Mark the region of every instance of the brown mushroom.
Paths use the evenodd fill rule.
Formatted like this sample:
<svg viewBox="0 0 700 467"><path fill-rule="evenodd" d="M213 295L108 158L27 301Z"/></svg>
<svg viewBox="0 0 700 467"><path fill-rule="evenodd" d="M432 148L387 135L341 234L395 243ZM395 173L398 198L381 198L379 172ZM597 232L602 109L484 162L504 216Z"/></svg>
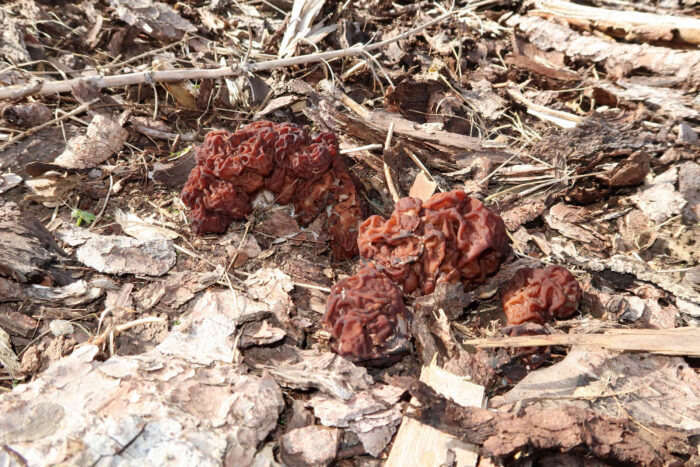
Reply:
<svg viewBox="0 0 700 467"><path fill-rule="evenodd" d="M323 321L325 329L332 334L331 348L338 354L356 363L375 366L388 365L398 360L408 349L411 314L404 304L401 291L392 281L374 268L365 267L356 274L341 280L332 287L326 306L326 310Z"/></svg>
<svg viewBox="0 0 700 467"><path fill-rule="evenodd" d="M575 277L565 268L558 266L549 266L543 269L525 268L518 270L502 292L502 305L509 324L513 325L528 322L543 324L547 321L554 318L567 318L573 315L581 298L581 290Z"/></svg>
<svg viewBox="0 0 700 467"><path fill-rule="evenodd" d="M357 254L356 240L358 227L363 213L363 204L355 185L339 153L337 139L332 133L326 132L312 138L302 127L287 123L279 124L267 121L259 121L246 126L233 133L220 129L208 133L203 144L196 151L197 166L193 169L181 195L184 202L190 208L193 230L198 233L223 232L231 220L243 218L251 211L251 197L264 187L271 190L280 204L293 203L299 222L307 226L328 206L333 206L329 221L333 256L337 259L347 259Z"/></svg>
<svg viewBox="0 0 700 467"><path fill-rule="evenodd" d="M451 282L462 282L466 290L484 282L487 276L495 272L510 252L503 220L479 201L466 195L463 191L452 191L435 195L423 203L415 198L404 198L398 201L390 218L386 220L379 216L372 216L361 223L358 244L361 256L372 261L378 268L394 281L402 285L404 292L409 293L418 290L423 294L432 293L438 281Z"/></svg>

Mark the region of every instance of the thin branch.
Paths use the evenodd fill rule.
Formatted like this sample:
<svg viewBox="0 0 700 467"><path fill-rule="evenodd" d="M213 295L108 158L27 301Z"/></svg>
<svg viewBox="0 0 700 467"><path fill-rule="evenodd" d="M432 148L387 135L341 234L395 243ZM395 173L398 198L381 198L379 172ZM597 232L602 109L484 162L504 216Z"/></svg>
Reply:
<svg viewBox="0 0 700 467"><path fill-rule="evenodd" d="M240 74L264 71L280 68L318 62L343 57L364 55L373 50L379 49L394 42L402 40L457 14L463 10L455 10L444 14L415 28L389 39L369 45L358 45L348 48L250 64L244 63L231 66L213 69L185 69L138 72L109 76L86 77L60 81L53 81L43 82L40 88L36 86L19 85L7 86L0 89L0 99L16 98L35 93L46 95L71 91L78 82L87 82L99 89L110 87L125 86L144 83L151 84L158 82L166 82L186 80L213 79L236 76Z"/></svg>
<svg viewBox="0 0 700 467"><path fill-rule="evenodd" d="M388 189L393 199L394 203L398 202L400 198L392 177L390 168L386 161L384 157L383 164L383 169ZM389 126L385 143L384 148L385 155L388 150L389 150L394 130L394 122L392 121Z"/></svg>

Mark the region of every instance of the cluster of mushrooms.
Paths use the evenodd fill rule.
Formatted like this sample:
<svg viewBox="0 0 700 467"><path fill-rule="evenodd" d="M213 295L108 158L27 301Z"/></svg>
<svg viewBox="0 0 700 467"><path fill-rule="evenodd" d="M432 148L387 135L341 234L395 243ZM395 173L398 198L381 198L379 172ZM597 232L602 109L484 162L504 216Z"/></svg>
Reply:
<svg viewBox="0 0 700 467"><path fill-rule="evenodd" d="M327 228L330 234L333 257L339 261L357 256L357 227L364 214L364 206L349 172L339 154L337 138L333 133L325 132L313 137L301 127L293 124L257 121L233 133L223 130L210 131L196 151L196 164L181 192L182 201L189 207L192 228L197 233L220 233L225 231L230 221L244 219L252 210L252 200L257 193L266 188L275 195L275 201L280 204L293 204L297 219L303 225L307 225L320 215L327 215ZM327 206L331 206L330 213L325 212Z"/></svg>
<svg viewBox="0 0 700 467"><path fill-rule="evenodd" d="M244 218L251 210L251 197L264 188L273 192L280 204L293 203L296 217L305 225L320 215L326 215L333 256L338 260L353 258L358 252L366 264L354 275L341 280L333 286L327 302L323 325L332 334L331 347L336 353L356 363L371 366L384 366L398 361L409 348L411 314L403 300L404 294L423 295L432 293L439 282L461 283L466 291L473 289L495 273L511 253L503 220L479 201L460 191L439 193L424 201L409 197L400 199L388 220L376 215L362 221L364 207L354 182L340 156L336 137L328 131L313 137L297 125L258 121L232 133L225 131L211 131L196 152L197 163L182 191L182 199L191 210L190 215L194 232L223 232L231 220ZM542 324L549 319L570 317L575 311L581 298L581 290L574 276L561 266L551 266L544 269L522 268L502 290L502 305L509 324L515 325L530 322Z"/></svg>

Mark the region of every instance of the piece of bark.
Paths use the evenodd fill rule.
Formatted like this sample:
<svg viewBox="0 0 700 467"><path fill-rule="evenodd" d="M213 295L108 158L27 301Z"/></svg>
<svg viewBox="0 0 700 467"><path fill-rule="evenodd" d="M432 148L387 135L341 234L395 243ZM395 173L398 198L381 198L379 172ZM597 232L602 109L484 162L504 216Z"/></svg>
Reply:
<svg viewBox="0 0 700 467"><path fill-rule="evenodd" d="M536 459L538 453L567 452L582 447L588 455L608 462L650 466L681 465L683 460L674 453L685 455L697 454L689 441L690 433L654 426L648 430L640 429L629 420L604 416L592 411L569 406L546 409L523 407L516 413L501 413L475 407L463 407L451 400L444 397L426 384L412 378L396 377L391 382L407 390L420 404L411 408L406 415L451 434L466 442L479 445L481 454L506 462L512 462L516 454L528 453Z"/></svg>
<svg viewBox="0 0 700 467"><path fill-rule="evenodd" d="M670 329L621 329L611 330L603 334L563 334L475 339L464 341L463 344L486 348L505 347L518 347L564 345L583 345L598 346L603 348L627 351L642 351L656 354L700 357L700 328L694 327L683 327Z"/></svg>
<svg viewBox="0 0 700 467"><path fill-rule="evenodd" d="M476 466L478 456L475 446L460 440L451 435L411 418L405 418L402 423L397 435L386 463L384 467L418 467L426 465L454 465L458 467ZM484 387L469 382L436 366L422 367L420 380L443 396L453 399L455 403L463 407L482 407L484 402Z"/></svg>
<svg viewBox="0 0 700 467"><path fill-rule="evenodd" d="M0 34L0 55L9 59L14 63L25 63L31 61L31 57L27 49L24 38L26 33L21 26L19 21L12 17L9 13L4 10L0 10L0 24L2 24L2 31Z"/></svg>
<svg viewBox="0 0 700 467"><path fill-rule="evenodd" d="M411 187L409 192L409 196L414 197L420 199L424 201L428 200L434 193L437 187L437 183L426 176L424 172L420 171L417 175Z"/></svg>
<svg viewBox="0 0 700 467"><path fill-rule="evenodd" d="M634 107L639 103L643 103L652 113L659 113L673 119L700 119L700 98L696 95L689 95L681 90L674 89L669 87L654 86L638 79L634 81L625 79L618 79L613 83L602 80L589 81L585 84L591 86L590 94L598 102L624 107Z"/></svg>
<svg viewBox="0 0 700 467"><path fill-rule="evenodd" d="M23 179L18 175L10 173L0 175L0 195L7 191L13 188L21 183Z"/></svg>
<svg viewBox="0 0 700 467"><path fill-rule="evenodd" d="M120 19L128 24L136 27L148 35L165 42L171 42L179 40L187 33L191 34L196 32L197 28L179 15L177 11L167 4L148 0L111 0L111 4L115 9L115 13Z"/></svg>
<svg viewBox="0 0 700 467"><path fill-rule="evenodd" d="M280 441L280 456L285 465L291 467L321 466L325 466L335 459L340 440L340 429L312 425L310 426L295 429L283 435Z"/></svg>
<svg viewBox="0 0 700 467"><path fill-rule="evenodd" d="M700 164L689 161L681 165L679 170L678 185L678 191L687 202L682 211L684 221L689 224L700 220Z"/></svg>
<svg viewBox="0 0 700 467"><path fill-rule="evenodd" d="M520 54L510 54L505 57L505 63L514 67L528 70L539 75L545 76L557 80L567 82L578 81L582 78L577 74L568 70L556 68L553 66L544 64L528 56Z"/></svg>
<svg viewBox="0 0 700 467"><path fill-rule="evenodd" d="M76 250L76 258L82 263L102 273L113 274L141 274L157 276L163 275L173 267L176 261L176 257L172 242L168 240L157 240L139 241L130 237L114 235L110 236L94 235Z"/></svg>
<svg viewBox="0 0 700 467"><path fill-rule="evenodd" d="M0 329L0 365L8 370L11 374L18 370L20 366L20 363L18 357L13 350L11 344L10 335L1 328ZM3 440L0 437L0 442Z"/></svg>
<svg viewBox="0 0 700 467"><path fill-rule="evenodd" d="M263 320L265 321L254 322L246 324L242 328L240 339L238 343L238 348L243 349L255 346L268 345L278 342L285 338L286 334L282 328L270 325L268 320Z"/></svg>
<svg viewBox="0 0 700 467"><path fill-rule="evenodd" d="M574 206L563 203L558 203L550 208L543 216L550 228L556 230L561 234L571 239L587 244L587 247L593 250L599 251L603 249L605 245L605 237L597 232L587 221L592 218L590 212L587 208L579 206Z"/></svg>
<svg viewBox="0 0 700 467"><path fill-rule="evenodd" d="M654 423L680 430L700 431L700 377L681 357L653 356L643 353L626 353L587 346L577 346L572 348L563 360L551 366L530 373L508 392L491 400L490 406L501 411L503 407L525 402L542 407L552 408L566 404L592 410L611 417L621 417L628 416L641 423Z"/></svg>
<svg viewBox="0 0 700 467"><path fill-rule="evenodd" d="M572 26L587 30L596 29L610 35L622 38L626 41L655 42L672 42L676 40L690 44L700 45L700 19L688 16L676 16L626 10L625 11L593 7L560 0L534 0L534 8L529 14L550 18L562 18Z"/></svg>
<svg viewBox="0 0 700 467"><path fill-rule="evenodd" d="M322 352L315 350L301 350L288 344L273 348L253 348L244 353L244 362L254 368L268 370L282 386L305 390L314 387L326 393L343 400L348 400L359 390L367 389L372 383L372 379L365 368L359 367L337 355L330 352Z"/></svg>
<svg viewBox="0 0 700 467"><path fill-rule="evenodd" d="M8 123L27 129L40 125L52 119L52 112L47 106L42 103L33 103L27 104L10 105L3 107L0 113L1 117Z"/></svg>
<svg viewBox="0 0 700 467"><path fill-rule="evenodd" d="M142 288L134 294L134 298L137 302L141 310L148 310L157 304L160 304L174 310L186 303L194 297L196 293L204 289L218 281L222 276L224 271L222 266L217 266L216 270L209 272L197 272L188 270L175 273L169 276L164 281L155 281Z"/></svg>
<svg viewBox="0 0 700 467"><path fill-rule="evenodd" d="M172 162L156 162L153 166L153 170L149 172L148 177L157 183L169 188L180 188L187 181L189 174L196 164L195 160L194 151L188 151L188 152Z"/></svg>
<svg viewBox="0 0 700 467"><path fill-rule="evenodd" d="M27 315L13 311L8 311L0 314L0 327L8 331L11 335L15 335L25 337L29 337L36 331L39 326L39 322Z"/></svg>
<svg viewBox="0 0 700 467"><path fill-rule="evenodd" d="M160 352L178 357L187 356L199 364L208 365L218 361L230 363L234 361L237 350L235 345L237 328L243 324L269 317L271 313L270 308L267 304L253 299L243 293L233 290L209 290L188 305L188 311L183 315L177 328L178 332L171 332L159 346Z"/></svg>
<svg viewBox="0 0 700 467"><path fill-rule="evenodd" d="M508 24L517 26L529 39L533 43L543 50L556 50L564 53L573 60L594 62L603 64L611 75L618 77L626 76L637 70L643 70L665 76L679 77L686 80L690 86L700 83L700 51L692 50L678 50L654 46L620 43L613 43L605 39L579 33L564 25L537 17L522 17L516 15L508 20Z"/></svg>
<svg viewBox="0 0 700 467"><path fill-rule="evenodd" d="M120 209L116 209L114 215L114 219L120 226L125 234L142 241L158 239L168 239L173 240L180 235L176 232L166 227L162 226L162 222L157 222L155 214L146 218L142 218L132 212L125 212Z"/></svg>
<svg viewBox="0 0 700 467"><path fill-rule="evenodd" d="M621 162L613 169L609 173L604 175L607 179L609 186L614 187L621 187L634 186L643 182L650 169L651 155L640 151L634 153L628 158Z"/></svg>
<svg viewBox="0 0 700 467"><path fill-rule="evenodd" d="M191 360L164 355L156 349L138 356L113 357L105 361L96 360L99 350L95 345L86 345L54 363L32 382L15 391L3 393L0 397L0 411L3 415L0 425L0 442L4 452L11 452L22 458L21 465L79 465L135 463L139 465L165 465L177 461L199 466L232 465L252 465L258 446L276 426L284 404L282 392L269 374L249 375L245 367L217 363L204 367L193 364Z"/></svg>
<svg viewBox="0 0 700 467"><path fill-rule="evenodd" d="M65 253L59 248L50 232L46 229L36 217L29 213L20 211L19 207L14 203L0 200L0 274L20 283L41 283L50 284L54 282L65 284L68 278L58 271L56 267Z"/></svg>
<svg viewBox="0 0 700 467"><path fill-rule="evenodd" d="M700 292L696 291L677 280L668 274L658 273L650 269L646 263L634 259L623 255L615 255L605 259L598 258L581 254L569 246L563 246L551 243L552 253L559 259L584 269L592 273L600 273L604 271L611 271L621 278L627 275L631 275L642 281L649 282L670 293L677 297L700 304Z"/></svg>
<svg viewBox="0 0 700 467"><path fill-rule="evenodd" d="M376 384L366 390L359 391L346 401L322 393L314 394L307 402L309 406L313 408L315 415L323 425L341 428L356 435L362 444L364 451L372 456L376 457L386 448L402 418L400 408L397 404L404 391L391 385Z"/></svg>

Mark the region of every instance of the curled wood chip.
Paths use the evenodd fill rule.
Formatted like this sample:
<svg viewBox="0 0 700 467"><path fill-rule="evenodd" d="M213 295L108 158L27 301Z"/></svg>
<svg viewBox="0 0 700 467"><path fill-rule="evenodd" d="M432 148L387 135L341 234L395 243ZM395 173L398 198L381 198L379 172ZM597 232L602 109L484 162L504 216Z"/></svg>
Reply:
<svg viewBox="0 0 700 467"><path fill-rule="evenodd" d="M295 0L292 7L290 19L279 46L279 57L282 58L293 55L297 45L312 33L312 23L325 4L325 0Z"/></svg>
<svg viewBox="0 0 700 467"><path fill-rule="evenodd" d="M72 169L83 169L92 168L103 162L120 149L126 140L128 133L118 122L98 113L93 118L88 127L85 135L80 135L70 139L64 152L55 159L54 163L62 167Z"/></svg>
<svg viewBox="0 0 700 467"><path fill-rule="evenodd" d="M268 320L258 322L253 322L248 324L243 327L238 346L239 348L243 349L258 345L268 345L282 340L286 335L285 331L278 327L269 324Z"/></svg>
<svg viewBox="0 0 700 467"><path fill-rule="evenodd" d="M28 286L23 289L27 296L36 300L54 302L60 303L66 306L76 306L84 304L99 298L104 292L104 288L100 284L95 281L89 283L84 280L79 280L65 286L57 287L51 287L36 285Z"/></svg>

